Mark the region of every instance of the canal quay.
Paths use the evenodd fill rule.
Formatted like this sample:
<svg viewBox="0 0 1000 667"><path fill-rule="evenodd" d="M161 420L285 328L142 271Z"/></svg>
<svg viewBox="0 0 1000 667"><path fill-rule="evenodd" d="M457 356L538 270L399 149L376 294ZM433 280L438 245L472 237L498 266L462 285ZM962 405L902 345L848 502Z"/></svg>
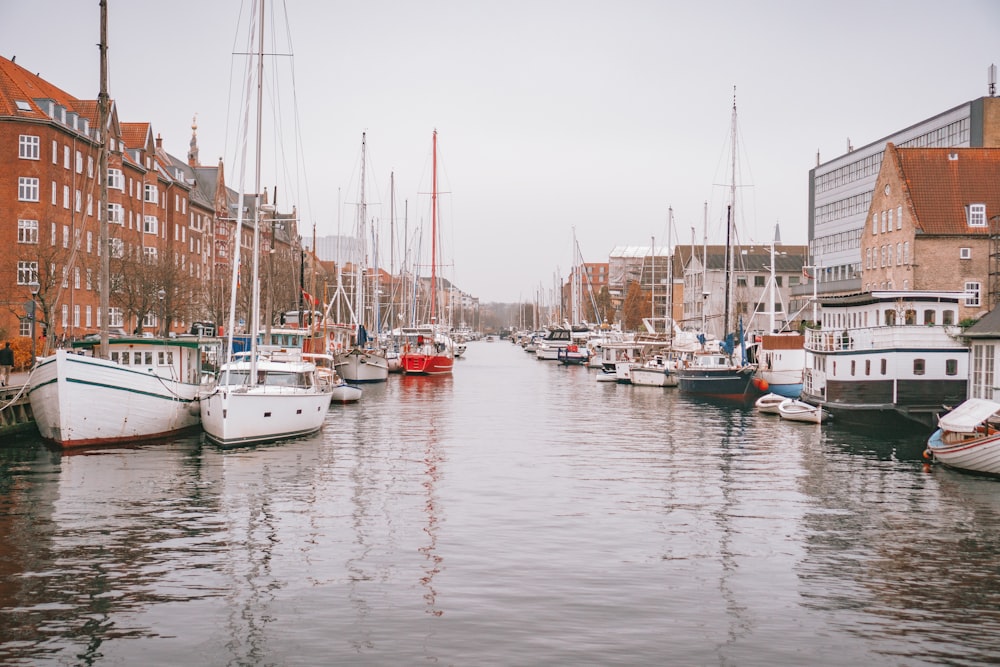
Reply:
<svg viewBox="0 0 1000 667"><path fill-rule="evenodd" d="M155 444L60 453L29 436L6 441L0 452L0 663L7 665L348 665L971 665L1000 663L1000 481L924 465L925 433L882 433L789 422L748 409L700 402L671 389L598 383L592 370L537 360L508 341L477 341L457 363L452 377L401 377L366 387L360 403L332 406L321 434L273 445L221 451L195 435Z"/></svg>

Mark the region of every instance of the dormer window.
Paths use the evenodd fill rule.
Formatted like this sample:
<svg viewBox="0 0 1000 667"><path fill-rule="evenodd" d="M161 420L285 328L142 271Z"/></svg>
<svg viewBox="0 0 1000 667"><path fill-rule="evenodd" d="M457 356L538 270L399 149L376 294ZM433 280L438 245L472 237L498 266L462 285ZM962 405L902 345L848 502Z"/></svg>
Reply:
<svg viewBox="0 0 1000 667"><path fill-rule="evenodd" d="M967 209L968 213L968 225L971 227L986 227L986 209L985 204L970 204Z"/></svg>
<svg viewBox="0 0 1000 667"><path fill-rule="evenodd" d="M32 107L31 107L30 103L24 100L15 100L15 103L18 110L23 111L32 111Z"/></svg>

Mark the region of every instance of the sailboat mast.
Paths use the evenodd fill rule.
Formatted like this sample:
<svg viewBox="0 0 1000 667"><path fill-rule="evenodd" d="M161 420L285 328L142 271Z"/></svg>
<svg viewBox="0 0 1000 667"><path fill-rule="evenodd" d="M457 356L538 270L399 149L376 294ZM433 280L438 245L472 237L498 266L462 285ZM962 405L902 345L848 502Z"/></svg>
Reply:
<svg viewBox="0 0 1000 667"><path fill-rule="evenodd" d="M665 326L668 327L669 338L672 342L674 321L673 318L673 286L674 274L672 261L674 253L671 246L672 240L673 214L672 207L668 207L668 227L667 231L668 237L667 249L668 253L667 270L667 284L668 288Z"/></svg>
<svg viewBox="0 0 1000 667"><path fill-rule="evenodd" d="M254 188L254 232L252 274L252 299L250 336L251 354L251 367L250 382L254 383L256 378L257 342L260 320L260 293L259 277L260 263L259 259L260 239L261 190L262 136L263 83L264 67L264 21L265 17L264 2L260 3L257 74L255 175Z"/></svg>
<svg viewBox="0 0 1000 667"><path fill-rule="evenodd" d="M358 325L365 325L365 291L364 287L365 273L364 267L367 262L366 236L367 210L365 186L366 186L366 133L362 133L360 192L358 235L360 247L360 256L357 260L355 275L355 310Z"/></svg>
<svg viewBox="0 0 1000 667"><path fill-rule="evenodd" d="M432 166L432 192L431 196L432 206L432 242L431 265L431 301L430 320L432 324L436 323L436 308L437 286L436 275L437 253L437 153L436 149L437 143L437 132L435 128L433 133Z"/></svg>
<svg viewBox="0 0 1000 667"><path fill-rule="evenodd" d="M109 96L107 88L108 73L107 52L107 0L100 0L100 90L98 98L100 143L99 162L100 200L98 214L99 224L100 284L98 321L100 325L100 357L108 358L110 305L110 245L108 217L108 188L109 118Z"/></svg>
<svg viewBox="0 0 1000 667"><path fill-rule="evenodd" d="M732 314L730 310L730 301L733 291L734 273L733 269L734 257L734 250L732 239L734 228L734 223L736 196L736 162L737 140L737 111L734 91L731 126L731 170L730 193L730 203L727 210L727 230L726 287L725 327L723 331L724 336L732 331Z"/></svg>

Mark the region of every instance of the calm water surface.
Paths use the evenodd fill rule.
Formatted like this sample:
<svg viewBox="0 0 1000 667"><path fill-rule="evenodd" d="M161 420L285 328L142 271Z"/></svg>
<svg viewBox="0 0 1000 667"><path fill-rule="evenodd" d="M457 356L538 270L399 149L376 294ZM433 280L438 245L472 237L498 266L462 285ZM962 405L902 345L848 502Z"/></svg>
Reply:
<svg viewBox="0 0 1000 667"><path fill-rule="evenodd" d="M591 370L540 362L508 342L472 343L451 378L392 377L383 385L368 386L360 404L333 407L321 435L271 446L222 451L193 436L162 444L61 455L31 441L0 447L0 664L441 665L970 665L1000 662L1000 482L922 466L923 434L876 434L784 422L772 416L695 401L668 389L597 383Z"/></svg>

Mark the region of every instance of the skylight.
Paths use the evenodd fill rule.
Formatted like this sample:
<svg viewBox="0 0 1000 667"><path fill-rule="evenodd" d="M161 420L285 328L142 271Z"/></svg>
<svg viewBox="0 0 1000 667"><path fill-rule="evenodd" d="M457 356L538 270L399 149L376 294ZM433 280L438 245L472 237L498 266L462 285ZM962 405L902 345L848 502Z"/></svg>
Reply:
<svg viewBox="0 0 1000 667"><path fill-rule="evenodd" d="M25 111L31 111L32 109L31 105L27 101L23 100L15 100L18 110Z"/></svg>

